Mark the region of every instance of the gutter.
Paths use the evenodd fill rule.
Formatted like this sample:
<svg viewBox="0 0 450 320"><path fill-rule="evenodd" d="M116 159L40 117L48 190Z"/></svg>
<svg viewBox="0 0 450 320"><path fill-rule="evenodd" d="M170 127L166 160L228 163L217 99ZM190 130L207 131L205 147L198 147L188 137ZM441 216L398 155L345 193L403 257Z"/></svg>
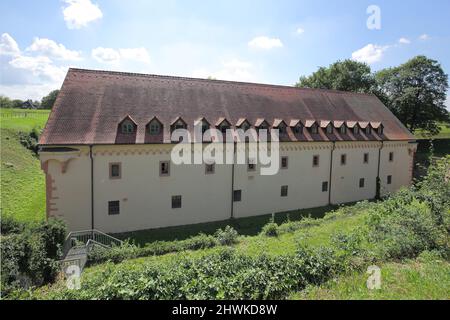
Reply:
<svg viewBox="0 0 450 320"><path fill-rule="evenodd" d="M94 163L93 154L92 149L93 151L93 145L90 145L89 148L90 151L89 152L91 163L91 230L93 230L95 229L94 210Z"/></svg>
<svg viewBox="0 0 450 320"><path fill-rule="evenodd" d="M333 156L336 145L336 143L337 142L333 141L333 147L331 150L330 167L329 181L329 185L328 204L331 205L331 197L332 183L332 179L333 161Z"/></svg>

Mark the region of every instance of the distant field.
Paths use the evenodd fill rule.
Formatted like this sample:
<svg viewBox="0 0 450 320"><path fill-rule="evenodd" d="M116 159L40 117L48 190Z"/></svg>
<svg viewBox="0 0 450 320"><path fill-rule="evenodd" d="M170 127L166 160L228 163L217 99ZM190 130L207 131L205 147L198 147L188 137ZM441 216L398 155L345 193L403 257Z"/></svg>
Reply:
<svg viewBox="0 0 450 320"><path fill-rule="evenodd" d="M424 135L422 131L420 131L416 132L415 136L420 139L431 139L429 138L438 139L449 139L450 137L450 123L444 123L440 125L441 130L439 134L435 135L436 136L429 137L426 135Z"/></svg>
<svg viewBox="0 0 450 320"><path fill-rule="evenodd" d="M1 151L1 207L2 215L12 216L21 221L38 221L45 218L45 178L40 166L38 158L30 151L21 145L19 141L19 132L29 132L34 128L43 128L50 112L46 110L22 110L0 109Z"/></svg>

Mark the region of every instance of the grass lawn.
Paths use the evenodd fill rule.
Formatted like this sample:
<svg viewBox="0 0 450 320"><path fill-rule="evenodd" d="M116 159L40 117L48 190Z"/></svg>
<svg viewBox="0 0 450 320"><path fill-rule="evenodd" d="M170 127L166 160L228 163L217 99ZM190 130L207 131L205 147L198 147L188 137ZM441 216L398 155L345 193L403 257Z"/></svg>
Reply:
<svg viewBox="0 0 450 320"><path fill-rule="evenodd" d="M235 219L216 222L206 223L191 225L153 229L117 234L113 236L123 239L132 239L137 244L142 246L148 243L158 240L163 241L182 240L198 234L201 232L207 234L214 234L217 229L226 227L227 225L231 225L238 231L240 235L247 236L253 236L258 234L264 225L271 221L272 215L262 215L260 216ZM317 208L305 209L275 214L274 221L279 224L288 220L293 221L299 220L304 217L310 216L314 218L321 218L328 212L338 207L336 206L326 206Z"/></svg>
<svg viewBox="0 0 450 320"><path fill-rule="evenodd" d="M424 261L420 258L413 260L408 260L402 263L387 263L381 265L381 289L375 290L368 290L366 284L368 274L364 273L355 273L341 277L318 287L311 287L299 293L292 295L291 299L337 300L368 299L381 299L386 300L409 299L433 299L450 299L450 263L442 260Z"/></svg>
<svg viewBox="0 0 450 320"><path fill-rule="evenodd" d="M0 113L1 155L1 214L12 216L21 221L38 221L45 218L45 177L40 167L40 163L37 157L30 151L21 145L19 141L19 132L30 132L34 127L43 128L50 112L41 110L28 112L26 116L19 116L15 111L20 112L24 110L14 110L15 116L11 116L12 110L1 109Z"/></svg>

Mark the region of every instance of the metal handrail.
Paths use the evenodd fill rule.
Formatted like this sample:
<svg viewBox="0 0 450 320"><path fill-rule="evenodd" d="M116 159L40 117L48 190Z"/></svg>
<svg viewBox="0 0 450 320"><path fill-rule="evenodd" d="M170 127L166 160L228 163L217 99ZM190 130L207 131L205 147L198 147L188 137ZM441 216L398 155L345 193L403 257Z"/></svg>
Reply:
<svg viewBox="0 0 450 320"><path fill-rule="evenodd" d="M64 244L63 252L65 257L70 249L77 245L73 242L76 241L83 243L83 246L87 246L89 242L101 245L105 247L110 247L114 245L120 246L122 243L122 241L107 234L98 230L87 230L71 232L68 235Z"/></svg>

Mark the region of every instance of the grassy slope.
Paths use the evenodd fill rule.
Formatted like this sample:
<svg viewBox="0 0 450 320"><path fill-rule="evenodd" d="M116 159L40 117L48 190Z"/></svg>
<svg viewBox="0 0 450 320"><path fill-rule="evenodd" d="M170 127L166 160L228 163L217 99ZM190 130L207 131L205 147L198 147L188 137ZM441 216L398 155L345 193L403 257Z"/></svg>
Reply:
<svg viewBox="0 0 450 320"><path fill-rule="evenodd" d="M0 126L1 134L1 205L2 215L11 215L22 221L36 221L44 219L45 215L45 182L44 175L40 167L39 160L28 150L20 144L18 136L19 132L29 132L35 127L43 128L48 116L48 111L41 111L28 113L27 117L8 117L9 110L2 110L0 114L1 118Z"/></svg>
<svg viewBox="0 0 450 320"><path fill-rule="evenodd" d="M415 136L420 139L426 138L441 139L449 139L450 137L450 124L448 123L444 123L440 125L441 131L435 136L431 137L427 137L427 136L422 133L424 132L418 131L416 132Z"/></svg>
<svg viewBox="0 0 450 320"><path fill-rule="evenodd" d="M433 300L440 299L450 299L450 263L441 260L427 261L417 260L409 260L403 263L388 263L381 265L381 289L377 290L367 290L366 283L368 275L364 273L355 273L345 276L319 287L311 287L303 292L297 293L291 296L292 299L336 300L369 299L429 299Z"/></svg>

